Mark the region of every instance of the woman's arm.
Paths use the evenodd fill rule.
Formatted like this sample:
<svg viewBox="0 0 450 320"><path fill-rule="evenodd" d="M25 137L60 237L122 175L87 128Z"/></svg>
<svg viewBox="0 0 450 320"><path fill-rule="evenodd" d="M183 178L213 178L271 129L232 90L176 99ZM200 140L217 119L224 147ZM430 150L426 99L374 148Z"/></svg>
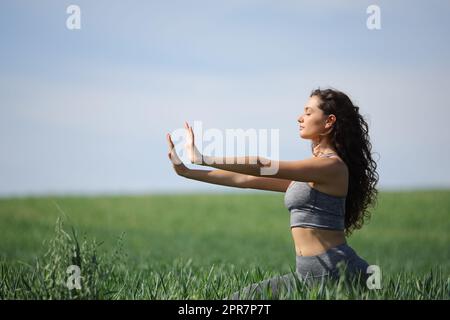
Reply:
<svg viewBox="0 0 450 320"><path fill-rule="evenodd" d="M169 134L167 134L167 138L169 150L168 156L172 163L175 172L179 175L190 179L202 181L209 183L241 188L246 188L285 192L291 181L282 179L259 177L222 170L194 170L186 167L179 158L174 147L174 145Z"/></svg>
<svg viewBox="0 0 450 320"><path fill-rule="evenodd" d="M202 155L200 165L213 167L219 169L255 176L261 176L261 168L267 165L270 165L269 160L267 159L255 156L228 157L217 157Z"/></svg>
<svg viewBox="0 0 450 320"><path fill-rule="evenodd" d="M337 178L343 173L342 164L334 159L330 158L312 158L303 160L287 161L283 161L273 160L257 156L229 157L215 157L202 155L196 147L193 129L186 122L185 125L187 132L187 142L185 146L189 156L191 163L208 166L227 171L259 177L269 177L273 178L309 182L324 183Z"/></svg>
<svg viewBox="0 0 450 320"><path fill-rule="evenodd" d="M244 184L244 188L264 190L280 192L286 192L287 189L292 181L290 180L274 178L264 177L259 177L255 176L247 175L247 178Z"/></svg>
<svg viewBox="0 0 450 320"><path fill-rule="evenodd" d="M190 169L181 175L186 178L205 182L215 184L227 186L240 188L244 188L244 185L247 179L247 175L221 170L200 170Z"/></svg>
<svg viewBox="0 0 450 320"><path fill-rule="evenodd" d="M194 170L190 169L181 175L187 178L214 184L240 188L265 190L281 192L285 192L291 182L290 180L252 176L218 169L219 170Z"/></svg>
<svg viewBox="0 0 450 320"><path fill-rule="evenodd" d="M327 182L338 177L342 171L342 164L334 159L328 158L312 158L303 160L285 161L272 160L256 156L232 157L217 157L203 156L201 165L208 166L228 171L259 177L267 177L281 179L310 182L312 181L318 183Z"/></svg>

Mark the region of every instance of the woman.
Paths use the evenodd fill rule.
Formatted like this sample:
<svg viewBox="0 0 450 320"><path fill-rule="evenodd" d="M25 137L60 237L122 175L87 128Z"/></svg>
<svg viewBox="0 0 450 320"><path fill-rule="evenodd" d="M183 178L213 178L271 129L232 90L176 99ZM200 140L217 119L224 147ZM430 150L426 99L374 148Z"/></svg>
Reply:
<svg viewBox="0 0 450 320"><path fill-rule="evenodd" d="M358 280L366 280L368 263L364 260L347 244L346 239L354 230L361 228L365 220L371 215L367 208L376 202L378 175L376 171L377 164L372 158L367 124L347 95L339 91L330 89L316 89L311 94L302 114L297 120L300 127L300 138L312 140L312 157L304 160L290 161L279 161L275 163L278 170L273 176L261 176L261 168L273 164L273 160L258 157L230 158L220 159L201 155L195 146L193 129L186 122L187 138L186 148L192 163L211 166L219 169L209 171L188 169L181 162L176 153L171 137L167 135L169 146L169 157L177 174L187 178L227 186L285 192L284 202L291 214L290 225L296 253L296 275L292 273L271 278L247 287L241 292L236 292L231 298L250 298L252 294L271 288L273 296L277 296L283 288L291 289L293 284L299 280L310 283L318 280L337 279L343 273L351 279L358 275Z"/></svg>

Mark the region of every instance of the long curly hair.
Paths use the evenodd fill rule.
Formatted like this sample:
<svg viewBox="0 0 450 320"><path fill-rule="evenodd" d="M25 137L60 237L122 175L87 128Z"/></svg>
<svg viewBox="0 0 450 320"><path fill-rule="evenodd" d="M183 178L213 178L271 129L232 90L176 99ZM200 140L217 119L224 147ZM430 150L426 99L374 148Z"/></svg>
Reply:
<svg viewBox="0 0 450 320"><path fill-rule="evenodd" d="M377 164L372 158L371 150L372 146L369 139L369 134L368 125L362 115L359 114L359 107L353 104L349 97L345 93L332 89L321 89L319 88L312 91L310 97L317 96L320 100L319 107L325 115L335 114L336 120L331 131L328 135L332 144L335 148L338 154L348 167L349 171L349 186L346 199L345 232L348 237L354 230L361 228L366 220L370 219L371 214L367 207L376 205L378 190L375 188L380 176L376 173ZM314 148L314 142L311 147Z"/></svg>

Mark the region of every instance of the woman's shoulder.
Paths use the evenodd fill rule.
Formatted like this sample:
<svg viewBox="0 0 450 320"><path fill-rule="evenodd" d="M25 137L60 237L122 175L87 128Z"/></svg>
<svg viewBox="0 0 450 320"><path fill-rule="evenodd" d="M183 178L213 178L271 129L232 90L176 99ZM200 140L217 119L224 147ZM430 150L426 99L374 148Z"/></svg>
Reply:
<svg viewBox="0 0 450 320"><path fill-rule="evenodd" d="M349 172L347 164L338 156L335 156L326 158L331 160L328 161L334 161L336 164L336 169L337 173L336 177L326 182L318 183L314 183L310 184L310 186L321 192L337 197L344 197L347 195L348 187Z"/></svg>
<svg viewBox="0 0 450 320"><path fill-rule="evenodd" d="M335 168L338 174L339 172L339 176L343 177L344 179L348 178L349 174L349 169L347 165L343 159L337 155L333 155L331 156L323 157L317 156L319 157L313 156L307 159L311 159L319 161L323 161L323 159L328 159L326 160L336 164Z"/></svg>

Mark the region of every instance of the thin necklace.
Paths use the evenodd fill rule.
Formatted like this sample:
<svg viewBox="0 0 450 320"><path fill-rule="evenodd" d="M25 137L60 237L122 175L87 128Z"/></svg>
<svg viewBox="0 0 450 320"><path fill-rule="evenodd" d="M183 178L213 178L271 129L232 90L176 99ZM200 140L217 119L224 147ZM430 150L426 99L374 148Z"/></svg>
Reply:
<svg viewBox="0 0 450 320"><path fill-rule="evenodd" d="M321 157L331 155L338 155L335 153L325 153L327 154L323 154L318 157Z"/></svg>

